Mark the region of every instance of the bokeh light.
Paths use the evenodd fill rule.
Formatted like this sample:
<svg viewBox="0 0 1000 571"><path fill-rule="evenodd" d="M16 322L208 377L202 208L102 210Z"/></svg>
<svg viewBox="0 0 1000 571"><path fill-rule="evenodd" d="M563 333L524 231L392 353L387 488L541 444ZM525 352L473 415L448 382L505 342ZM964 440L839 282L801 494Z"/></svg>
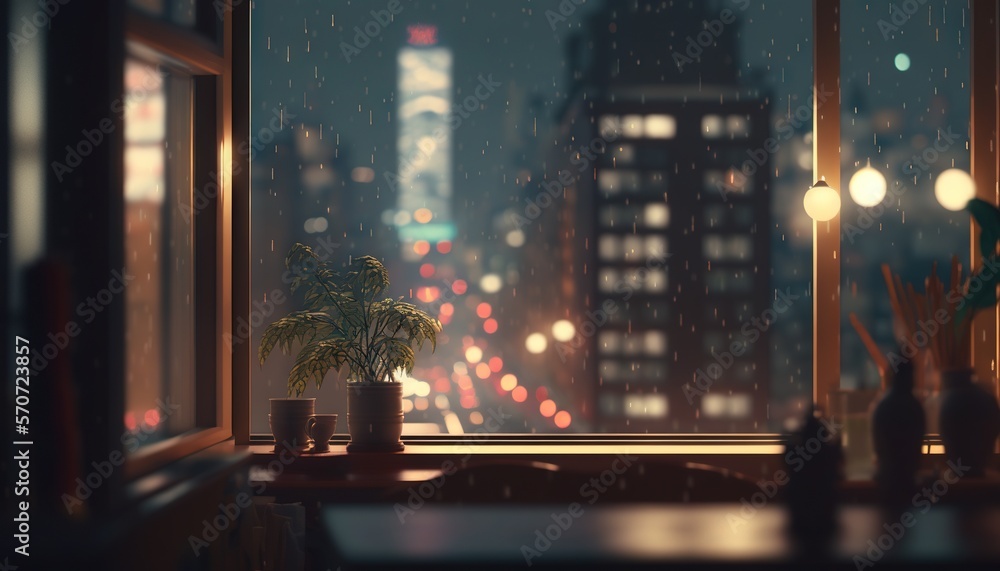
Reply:
<svg viewBox="0 0 1000 571"><path fill-rule="evenodd" d="M939 174L935 182L934 192L939 203L945 208L952 211L959 211L965 208L969 201L975 197L976 191L975 183L969 174L962 170L953 168L946 170Z"/></svg>
<svg viewBox="0 0 1000 571"><path fill-rule="evenodd" d="M482 349L474 345L467 348L465 352L465 357L468 362L473 364L478 363L481 361L483 354Z"/></svg>
<svg viewBox="0 0 1000 571"><path fill-rule="evenodd" d="M511 392L511 396L514 401L521 403L526 401L527 397L527 390L522 386L516 386Z"/></svg>
<svg viewBox="0 0 1000 571"><path fill-rule="evenodd" d="M476 376L480 379L484 380L489 378L491 374L490 366L486 363L481 362L477 364L475 370Z"/></svg>
<svg viewBox="0 0 1000 571"><path fill-rule="evenodd" d="M476 312L477 316L483 319L490 317L492 310L492 308L489 303L483 302L476 307Z"/></svg>
<svg viewBox="0 0 1000 571"><path fill-rule="evenodd" d="M886 194L887 186L886 179L880 171L869 166L866 166L855 173L851 178L849 182L849 193L855 203L864 207L869 207L874 206L882 202Z"/></svg>
<svg viewBox="0 0 1000 571"><path fill-rule="evenodd" d="M433 276L435 272L435 266L429 263L425 263L420 266L419 274L424 278L429 278Z"/></svg>
<svg viewBox="0 0 1000 571"><path fill-rule="evenodd" d="M486 293L495 293L502 289L503 283L502 279L496 274L485 274L480 281L480 288Z"/></svg>
<svg viewBox="0 0 1000 571"><path fill-rule="evenodd" d="M561 429L567 428L571 423L571 414L567 411L564 410L557 413L554 418L554 422L557 427Z"/></svg>
<svg viewBox="0 0 1000 571"><path fill-rule="evenodd" d="M422 240L415 242L413 246L413 251L420 256L424 256L430 252L430 246L429 242Z"/></svg>
<svg viewBox="0 0 1000 571"><path fill-rule="evenodd" d="M484 331L488 334L494 334L498 329L498 322L494 318L489 318L484 322L483 327Z"/></svg>
<svg viewBox="0 0 1000 571"><path fill-rule="evenodd" d="M424 303L430 303L437 299L440 293L439 287L431 286L426 286L417 289L417 298Z"/></svg>
<svg viewBox="0 0 1000 571"><path fill-rule="evenodd" d="M417 222L423 224L429 223L433 217L433 213L429 209L425 208L420 208L413 213L413 219Z"/></svg>
<svg viewBox="0 0 1000 571"><path fill-rule="evenodd" d="M529 352L535 354L539 354L545 351L547 347L547 339L543 334L535 332L531 334L526 338L525 345Z"/></svg>
<svg viewBox="0 0 1000 571"><path fill-rule="evenodd" d="M505 240L508 245L512 247L519 247L523 246L526 240L525 235L523 231L519 229L515 229L507 233Z"/></svg>
<svg viewBox="0 0 1000 571"><path fill-rule="evenodd" d="M493 372L500 372L503 367L503 360L499 357L495 356L490 358L488 362L489 369Z"/></svg>
<svg viewBox="0 0 1000 571"><path fill-rule="evenodd" d="M557 408L555 402L550 399L548 399L541 402L539 406L539 410L543 417L549 417L553 416L556 412Z"/></svg>
<svg viewBox="0 0 1000 571"><path fill-rule="evenodd" d="M512 391L518 386L518 382L516 376L512 374L506 374L501 378L500 385L503 390L508 391Z"/></svg>
<svg viewBox="0 0 1000 571"><path fill-rule="evenodd" d="M552 327L552 334L554 339L561 342L567 342L572 340L576 334L575 326L568 320L563 319L555 322Z"/></svg>
<svg viewBox="0 0 1000 571"><path fill-rule="evenodd" d="M894 61L895 67L900 71L906 71L911 67L911 62L910 58L906 53L900 53L895 56Z"/></svg>
<svg viewBox="0 0 1000 571"><path fill-rule="evenodd" d="M543 386L538 386L535 391L535 397L537 401L541 402L548 399L548 389Z"/></svg>
<svg viewBox="0 0 1000 571"><path fill-rule="evenodd" d="M459 279L451 283L452 291L457 295L463 295L467 290L467 283L463 280Z"/></svg>

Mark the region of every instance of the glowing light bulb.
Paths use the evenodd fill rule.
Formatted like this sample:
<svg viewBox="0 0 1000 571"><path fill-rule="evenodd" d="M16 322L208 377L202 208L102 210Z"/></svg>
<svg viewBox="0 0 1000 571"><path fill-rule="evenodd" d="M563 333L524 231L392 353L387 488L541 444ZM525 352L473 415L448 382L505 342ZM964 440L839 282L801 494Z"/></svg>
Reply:
<svg viewBox="0 0 1000 571"><path fill-rule="evenodd" d="M811 187L805 195L803 202L806 213L813 219L818 222L823 222L831 220L839 213L840 207L840 195L824 181L820 180Z"/></svg>

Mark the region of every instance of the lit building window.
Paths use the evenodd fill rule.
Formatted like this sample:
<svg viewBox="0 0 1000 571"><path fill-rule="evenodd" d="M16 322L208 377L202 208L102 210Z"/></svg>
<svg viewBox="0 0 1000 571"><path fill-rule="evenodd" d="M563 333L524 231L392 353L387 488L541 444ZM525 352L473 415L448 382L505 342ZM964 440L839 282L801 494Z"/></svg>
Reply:
<svg viewBox="0 0 1000 571"><path fill-rule="evenodd" d="M653 235L653 236L645 236L645 254L646 258L659 258L663 257L668 253L667 240L664 236Z"/></svg>
<svg viewBox="0 0 1000 571"><path fill-rule="evenodd" d="M629 192L636 192L642 189L641 178L639 173L630 170L614 169L603 169L598 172L598 186L600 190L610 193Z"/></svg>
<svg viewBox="0 0 1000 571"><path fill-rule="evenodd" d="M631 138L639 138L643 136L643 132L644 116L635 114L637 115L626 115L622 117L622 133L624 137Z"/></svg>
<svg viewBox="0 0 1000 571"><path fill-rule="evenodd" d="M704 396L702 400L701 407L702 414L706 417L711 418L724 419L744 419L749 417L752 412L752 400L750 395L741 393L739 394L728 395L715 393L709 393Z"/></svg>
<svg viewBox="0 0 1000 571"><path fill-rule="evenodd" d="M673 116L664 114L652 114L647 116L646 115L644 127L646 136L650 138L671 139L676 135L676 121Z"/></svg>
<svg viewBox="0 0 1000 571"><path fill-rule="evenodd" d="M661 418L667 416L668 412L668 404L666 396L662 394L648 394L644 395L626 395L624 399L623 405L625 416L635 418Z"/></svg>
<svg viewBox="0 0 1000 571"><path fill-rule="evenodd" d="M610 148L610 154L612 161L612 163L615 167L626 166L633 164L636 158L636 151L634 145L623 144L611 147Z"/></svg>
<svg viewBox="0 0 1000 571"><path fill-rule="evenodd" d="M664 228L668 226L670 217L669 214L669 209L667 205L663 203L648 204L644 208L644 221L645 225L654 228Z"/></svg>
<svg viewBox="0 0 1000 571"><path fill-rule="evenodd" d="M598 124L598 129L600 136L608 140L617 139L622 135L622 130L621 119L616 115L605 115L600 117Z"/></svg>
<svg viewBox="0 0 1000 571"><path fill-rule="evenodd" d="M633 234L627 234L623 240L623 250L625 261L633 261L638 259L642 260L644 256L643 247L643 239L641 236Z"/></svg>
<svg viewBox="0 0 1000 571"><path fill-rule="evenodd" d="M726 120L726 130L730 137L737 138L745 138L750 136L750 125L748 120L746 117L738 115L729 115Z"/></svg>
<svg viewBox="0 0 1000 571"><path fill-rule="evenodd" d="M751 239L745 235L738 235L726 236L715 234L707 235L703 238L703 254L708 260L717 261L748 260L752 257L752 251L753 247Z"/></svg>
<svg viewBox="0 0 1000 571"><path fill-rule="evenodd" d="M721 116L713 114L703 116L701 126L701 132L704 137L710 139L714 139L722 137L725 131L724 122Z"/></svg>
<svg viewBox="0 0 1000 571"><path fill-rule="evenodd" d="M599 334L598 345L599 352L603 354L615 354L620 352L621 348L621 343L622 337L620 333L616 331L603 331Z"/></svg>
<svg viewBox="0 0 1000 571"><path fill-rule="evenodd" d="M622 256L622 249L621 240L618 236L611 234L602 234L598 243L598 254L601 259L611 261L620 259Z"/></svg>
<svg viewBox="0 0 1000 571"><path fill-rule="evenodd" d="M618 281L619 272L612 268L602 268L599 275L598 286L602 292L613 292Z"/></svg>
<svg viewBox="0 0 1000 571"><path fill-rule="evenodd" d="M600 190L609 193L616 193L621 191L621 171L615 170L601 170L598 174L598 178L597 182Z"/></svg>
<svg viewBox="0 0 1000 571"><path fill-rule="evenodd" d="M644 353L657 356L665 354L667 347L667 337L662 331L647 331L644 340Z"/></svg>

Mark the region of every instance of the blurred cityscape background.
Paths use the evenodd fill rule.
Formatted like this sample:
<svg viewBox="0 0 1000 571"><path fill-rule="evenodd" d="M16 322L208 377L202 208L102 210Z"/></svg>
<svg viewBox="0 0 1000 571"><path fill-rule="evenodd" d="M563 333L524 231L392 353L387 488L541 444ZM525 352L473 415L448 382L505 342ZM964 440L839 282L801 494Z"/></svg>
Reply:
<svg viewBox="0 0 1000 571"><path fill-rule="evenodd" d="M264 326L300 304L282 280L285 254L296 241L310 245L337 267L367 253L386 261L393 295L413 300L444 324L436 353L422 352L412 375L404 380L407 433L475 432L497 410L507 415L501 433L773 432L799 419L812 396L811 291L812 220L803 212L802 197L812 182L812 3L795 0L574 2L563 0L337 2L300 0L280 3L256 2L252 10L252 292L260 304L281 290L287 300L251 330L254 355ZM844 3L842 19L842 224L860 229L842 236L842 390L875 390L880 378L846 317L855 311L885 351L892 348L891 314L880 272L882 262L919 284L935 260L943 264L955 253L968 263L969 216L944 210L934 198L933 176L949 167L969 169L968 2L937 2L900 22L889 2ZM286 396L291 356L273 355L252 377L252 432L267 433L268 398ZM882 208L862 211L847 194L847 180L867 164L883 173L890 190ZM317 397L317 412L347 413L344 387L331 372L320 391L311 386L303 396ZM833 99L838 86L817 86Z"/></svg>

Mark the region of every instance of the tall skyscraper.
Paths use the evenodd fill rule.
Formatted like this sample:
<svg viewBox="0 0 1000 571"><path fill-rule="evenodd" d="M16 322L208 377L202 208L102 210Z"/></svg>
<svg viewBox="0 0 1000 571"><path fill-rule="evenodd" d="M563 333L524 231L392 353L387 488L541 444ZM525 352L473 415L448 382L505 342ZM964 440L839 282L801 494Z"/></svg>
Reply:
<svg viewBox="0 0 1000 571"><path fill-rule="evenodd" d="M450 49L438 45L436 27L425 25L411 25L408 30L408 44L401 49L398 55L399 100L398 117L399 126L397 146L399 172L386 174L391 187L397 190L397 223L404 258L420 259L413 252L414 241L426 241L431 244L454 239L455 229L451 214L452 180L452 130L449 125L452 84L452 54Z"/></svg>
<svg viewBox="0 0 1000 571"><path fill-rule="evenodd" d="M770 135L768 98L750 86L738 83L736 42L738 23L728 24L698 51L688 48L689 31L717 17L700 3L671 4L643 0L626 6L609 2L590 19L583 42L570 42L569 66L576 83L561 116L565 146L555 151L541 185L557 207L541 209L540 225L557 234L560 283L547 289L562 296L554 309L534 317L535 329L546 330L561 318L572 323L573 338L554 345L565 366L555 373L555 384L585 410L595 432L700 432L765 430L769 389L768 311L774 300L770 284L769 195L771 153L765 148Z"/></svg>

